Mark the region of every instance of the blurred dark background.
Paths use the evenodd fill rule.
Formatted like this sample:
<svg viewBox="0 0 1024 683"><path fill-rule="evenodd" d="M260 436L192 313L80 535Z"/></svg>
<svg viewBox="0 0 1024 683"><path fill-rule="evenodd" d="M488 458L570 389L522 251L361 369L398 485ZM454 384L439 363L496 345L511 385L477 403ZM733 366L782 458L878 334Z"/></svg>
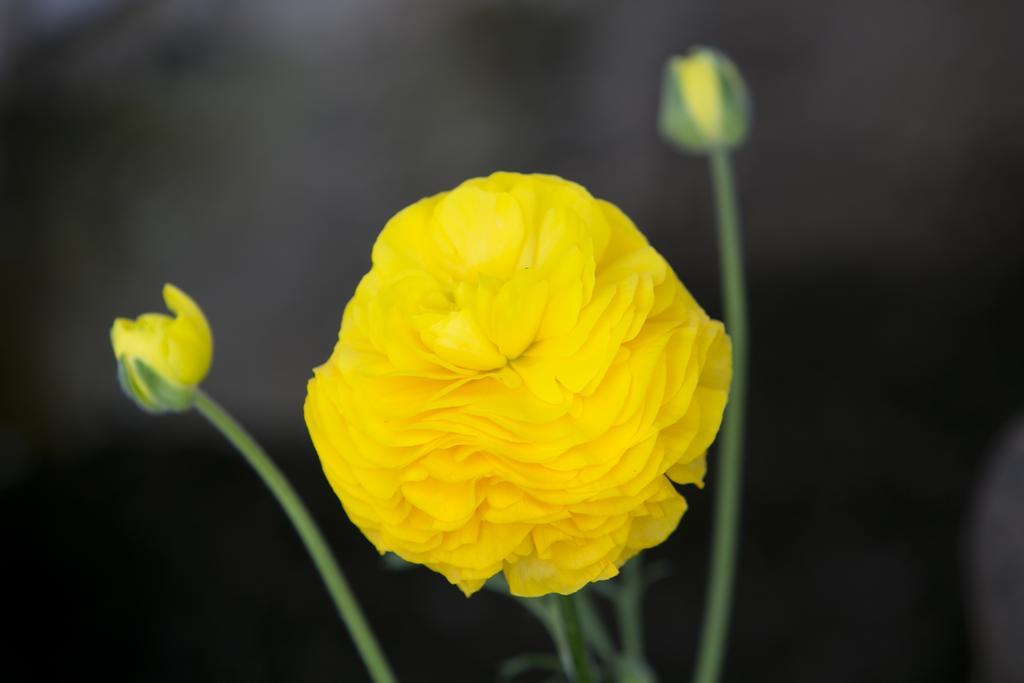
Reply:
<svg viewBox="0 0 1024 683"><path fill-rule="evenodd" d="M4 301L0 356L0 557L6 635L0 647L5 680L363 681L361 664L284 515L236 454L195 415L154 418L141 413L119 393L107 333L113 317L160 309L160 285L173 280L202 303L214 327L218 355L206 387L262 439L306 497L340 558L403 681L492 681L501 658L550 647L539 626L516 605L490 593L469 600L428 571L390 572L345 517L322 476L300 414L306 379L332 348L343 305L369 264L371 242L388 217L413 200L494 170L546 171L576 180L631 214L712 315L721 313L706 164L669 151L654 127L662 60L699 42L730 53L745 74L757 103L753 138L738 157L754 334L752 399L741 562L727 681L1024 681L1024 439L1005 441L1024 402L1024 207L1023 2L953 0L853 1L362 0L279 3L272 0L3 0L0 4L0 279ZM651 589L647 614L649 654L664 682L689 678L702 615L714 471L676 534L651 556L671 561L675 575Z"/></svg>

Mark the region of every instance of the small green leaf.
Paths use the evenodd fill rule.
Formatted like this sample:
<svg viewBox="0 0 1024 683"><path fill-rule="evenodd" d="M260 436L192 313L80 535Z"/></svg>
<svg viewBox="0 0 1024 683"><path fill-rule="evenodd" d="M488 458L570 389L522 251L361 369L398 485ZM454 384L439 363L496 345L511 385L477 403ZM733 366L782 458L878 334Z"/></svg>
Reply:
<svg viewBox="0 0 1024 683"><path fill-rule="evenodd" d="M501 679L508 680L513 679L533 671L551 671L558 672L562 669L558 657L552 654L544 653L528 653L507 659L499 665L498 674Z"/></svg>
<svg viewBox="0 0 1024 683"><path fill-rule="evenodd" d="M381 558L381 562L385 568L390 571L408 571L413 569L417 566L404 560L396 554L391 552L386 552Z"/></svg>

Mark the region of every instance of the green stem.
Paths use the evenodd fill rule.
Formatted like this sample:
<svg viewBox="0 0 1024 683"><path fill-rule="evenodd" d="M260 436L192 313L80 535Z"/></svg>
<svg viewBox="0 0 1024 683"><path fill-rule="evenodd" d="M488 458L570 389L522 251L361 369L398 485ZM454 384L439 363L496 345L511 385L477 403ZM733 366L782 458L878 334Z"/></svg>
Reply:
<svg viewBox="0 0 1024 683"><path fill-rule="evenodd" d="M237 448L271 491L289 518L306 547L321 577L367 668L374 683L395 683L395 678L349 586L322 535L307 509L283 474L249 433L220 406L202 391L196 391L195 408Z"/></svg>
<svg viewBox="0 0 1024 683"><path fill-rule="evenodd" d="M748 362L747 309L739 222L734 180L728 151L719 150L711 153L710 160L719 236L725 324L732 341L733 357L733 375L730 400L724 418L718 456L717 486L707 602L694 683L717 683L720 678L726 647L735 575L741 492L741 477Z"/></svg>
<svg viewBox="0 0 1024 683"><path fill-rule="evenodd" d="M644 659L643 644L642 606L643 585L642 558L638 555L626 563L622 569L622 582L615 600L615 604L624 656L641 663Z"/></svg>
<svg viewBox="0 0 1024 683"><path fill-rule="evenodd" d="M587 658L587 654L579 621L574 596L570 595L556 597L558 602L565 635L570 647L575 673L574 679L576 683L592 683Z"/></svg>
<svg viewBox="0 0 1024 683"><path fill-rule="evenodd" d="M579 589L575 595L579 618L583 635L584 641L590 645L596 655L606 662L614 661L618 654L601 618L599 611L591 598L588 589Z"/></svg>

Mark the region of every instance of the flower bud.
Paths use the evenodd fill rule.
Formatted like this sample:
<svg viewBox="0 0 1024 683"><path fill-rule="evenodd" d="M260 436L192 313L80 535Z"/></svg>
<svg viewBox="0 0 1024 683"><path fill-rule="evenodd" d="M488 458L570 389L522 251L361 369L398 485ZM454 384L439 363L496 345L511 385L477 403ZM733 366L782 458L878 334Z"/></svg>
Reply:
<svg viewBox="0 0 1024 683"><path fill-rule="evenodd" d="M189 296L173 285L166 284L162 292L167 309L176 314L174 318L162 313L147 313L133 320L118 317L111 328L111 338L114 354L118 362L118 375L123 391L142 408L150 412L183 412L193 405L197 385L206 377L212 361L212 334L203 312Z"/></svg>
<svg viewBox="0 0 1024 683"><path fill-rule="evenodd" d="M737 147L744 141L750 126L750 104L746 87L735 65L721 53L711 48L698 47L692 49L687 57L671 57L665 64L659 122L661 133L667 141L687 152L700 153Z"/></svg>

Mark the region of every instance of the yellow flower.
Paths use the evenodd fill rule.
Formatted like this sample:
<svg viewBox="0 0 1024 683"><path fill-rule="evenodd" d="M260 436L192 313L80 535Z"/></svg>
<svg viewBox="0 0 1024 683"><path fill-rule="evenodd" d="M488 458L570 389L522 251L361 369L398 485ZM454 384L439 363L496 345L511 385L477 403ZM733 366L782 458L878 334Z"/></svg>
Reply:
<svg viewBox="0 0 1024 683"><path fill-rule="evenodd" d="M162 290L166 307L176 314L175 318L159 313L147 313L134 320L118 318L111 328L111 338L114 354L118 361L120 377L124 391L142 407L154 412L187 410L192 404L196 386L206 377L212 361L212 334L203 312L189 296L173 285L167 283Z"/></svg>
<svg viewBox="0 0 1024 683"><path fill-rule="evenodd" d="M663 136L670 142L688 152L704 152L715 149L736 147L745 139L750 123L750 105L746 87L735 65L726 57L716 50L708 48L694 48L687 57L671 57L665 66L659 123Z"/></svg>
<svg viewBox="0 0 1024 683"><path fill-rule="evenodd" d="M309 382L304 416L325 473L350 518L376 547L439 572L469 595L502 570L513 594L524 596L574 592L587 583L613 577L629 557L664 540L676 527L687 505L671 482L702 485L706 451L719 428L731 376L731 349L721 323L710 319L629 219L612 204L592 197L583 187L554 176L496 173L415 203L392 217L374 244L372 266L345 309L334 353Z"/></svg>

